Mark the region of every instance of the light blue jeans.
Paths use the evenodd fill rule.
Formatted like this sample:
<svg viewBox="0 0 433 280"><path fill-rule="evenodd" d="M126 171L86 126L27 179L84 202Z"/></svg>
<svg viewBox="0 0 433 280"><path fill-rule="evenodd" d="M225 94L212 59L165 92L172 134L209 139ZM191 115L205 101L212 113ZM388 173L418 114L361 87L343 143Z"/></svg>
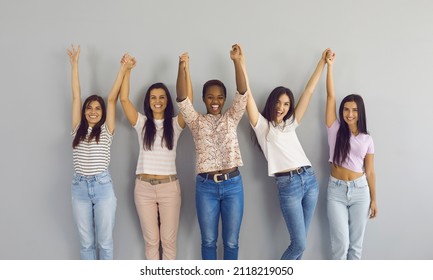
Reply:
<svg viewBox="0 0 433 280"><path fill-rule="evenodd" d="M332 259L341 260L347 260L361 259L362 247L363 239L368 219L369 219L370 199L369 187L365 175L364 175L352 181L348 181L340 180L330 176L328 185L327 198L327 208L330 231L332 255Z"/></svg>
<svg viewBox="0 0 433 280"><path fill-rule="evenodd" d="M318 200L319 188L315 173L312 167L310 167L300 174L289 175L287 176L275 177L276 182L279 192L280 207L287 226L290 237L290 244L281 257L282 260L297 260L301 259L306 246L308 229Z"/></svg>
<svg viewBox="0 0 433 280"><path fill-rule="evenodd" d="M71 191L72 195L72 203L74 219L78 229L80 240L80 251L81 259L97 259L96 248L96 243L99 250L99 259L113 259L113 240L112 236L115 220L115 215L117 200L114 193L111 176L107 170L101 173L93 176L86 176L74 174Z"/></svg>
<svg viewBox="0 0 433 280"><path fill-rule="evenodd" d="M241 174L235 177L219 183L214 182L212 179L206 179L198 175L196 176L196 203L197 213L201 234L202 243L201 245L202 259L207 260L213 260L217 259L217 251L218 229L219 220L221 215L222 227L222 235L224 247L224 260L236 260L238 257L238 241L243 214L244 202L244 197L242 179Z"/></svg>

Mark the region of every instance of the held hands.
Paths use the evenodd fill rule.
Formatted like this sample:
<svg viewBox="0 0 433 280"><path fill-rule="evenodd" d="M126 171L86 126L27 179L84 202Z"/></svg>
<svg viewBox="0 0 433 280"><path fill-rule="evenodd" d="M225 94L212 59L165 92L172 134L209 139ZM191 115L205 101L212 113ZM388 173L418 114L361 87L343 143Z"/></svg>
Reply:
<svg viewBox="0 0 433 280"><path fill-rule="evenodd" d="M182 70L187 70L189 67L189 56L188 52L186 52L182 53L179 57L179 64L180 68L184 69Z"/></svg>
<svg viewBox="0 0 433 280"><path fill-rule="evenodd" d="M234 62L241 62L243 65L245 62L245 58L243 54L243 52L239 44L234 44L230 52L230 57L233 61Z"/></svg>
<svg viewBox="0 0 433 280"><path fill-rule="evenodd" d="M128 53L125 53L122 58L121 61L121 67L127 70L130 70L135 67L136 63L135 57L130 56Z"/></svg>
<svg viewBox="0 0 433 280"><path fill-rule="evenodd" d="M329 49L326 49L324 53L326 62L328 65L332 65L334 62L336 56L334 52L332 52L332 50L328 48ZM323 55L322 56L323 58Z"/></svg>
<svg viewBox="0 0 433 280"><path fill-rule="evenodd" d="M73 44L71 44L71 48L69 49L67 49L68 57L69 55L71 65L77 65L78 63L80 52L80 46L79 44L76 50Z"/></svg>

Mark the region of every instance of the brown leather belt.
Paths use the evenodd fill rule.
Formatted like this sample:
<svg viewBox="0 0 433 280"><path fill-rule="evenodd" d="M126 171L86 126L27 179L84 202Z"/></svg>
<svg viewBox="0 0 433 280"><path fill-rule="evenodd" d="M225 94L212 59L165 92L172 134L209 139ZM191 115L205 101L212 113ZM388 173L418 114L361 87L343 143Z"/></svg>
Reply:
<svg viewBox="0 0 433 280"><path fill-rule="evenodd" d="M161 179L157 179L143 178L145 177L141 175L137 175L136 178L141 181L150 183L152 185L156 185L170 182L178 180L177 175L169 175L168 178Z"/></svg>

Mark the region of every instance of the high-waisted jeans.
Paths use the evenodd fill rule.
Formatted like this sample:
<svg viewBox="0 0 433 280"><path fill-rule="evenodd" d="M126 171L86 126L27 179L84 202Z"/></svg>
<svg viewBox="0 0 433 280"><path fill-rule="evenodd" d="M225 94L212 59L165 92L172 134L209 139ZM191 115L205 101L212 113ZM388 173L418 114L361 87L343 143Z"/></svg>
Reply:
<svg viewBox="0 0 433 280"><path fill-rule="evenodd" d="M282 260L292 260L301 259L306 246L308 229L318 200L319 188L315 173L312 167L310 167L300 174L289 175L287 176L275 177L276 182L279 192L280 207L290 235L290 244L281 257Z"/></svg>
<svg viewBox="0 0 433 280"><path fill-rule="evenodd" d="M97 259L97 253L96 248L99 248L99 259L113 259L113 241L112 234L115 222L115 216L117 201L113 188L111 176L107 170L94 176L87 176L75 174L72 181L71 191L72 195L72 203L74 219L78 229L80 240L80 251L81 259Z"/></svg>
<svg viewBox="0 0 433 280"><path fill-rule="evenodd" d="M332 255L332 259L344 260L349 259L361 259L363 239L368 219L369 219L370 199L369 187L365 175L351 181L340 180L330 176L328 185L327 198L327 208L330 231Z"/></svg>
<svg viewBox="0 0 433 280"><path fill-rule="evenodd" d="M244 197L242 179L241 175L229 179L218 183L211 179L206 179L198 175L196 178L196 203L197 213L201 234L202 243L201 245L202 259L206 260L217 259L217 250L218 228L220 216L222 223L222 235L224 247L224 259L233 260L238 259L238 242L244 207Z"/></svg>

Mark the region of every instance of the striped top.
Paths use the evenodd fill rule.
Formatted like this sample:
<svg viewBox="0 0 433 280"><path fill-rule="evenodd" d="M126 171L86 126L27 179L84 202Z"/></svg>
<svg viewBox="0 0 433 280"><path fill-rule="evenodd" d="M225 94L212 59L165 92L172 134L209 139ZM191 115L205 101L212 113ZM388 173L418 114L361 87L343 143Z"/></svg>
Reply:
<svg viewBox="0 0 433 280"><path fill-rule="evenodd" d="M110 162L110 148L112 141L113 135L109 133L106 127L106 123L101 126L101 132L99 142L98 144L94 138L90 143L87 140L81 141L77 147L73 151L73 161L74 169L77 174L88 176L95 175L107 170ZM77 131L79 126L78 125L72 133L72 137L75 137ZM88 127L87 137L91 134L92 128Z"/></svg>
<svg viewBox="0 0 433 280"><path fill-rule="evenodd" d="M179 124L176 116L172 119L174 135L173 136L173 149L169 150L166 146L165 142L161 144L163 133L163 120L154 120L157 131L155 141L152 150L144 150L143 145L143 128L146 120L147 120L146 116L138 113L138 118L134 127L137 133L139 146L139 155L136 170L136 174L170 175L177 174L175 164L177 143L182 129Z"/></svg>

